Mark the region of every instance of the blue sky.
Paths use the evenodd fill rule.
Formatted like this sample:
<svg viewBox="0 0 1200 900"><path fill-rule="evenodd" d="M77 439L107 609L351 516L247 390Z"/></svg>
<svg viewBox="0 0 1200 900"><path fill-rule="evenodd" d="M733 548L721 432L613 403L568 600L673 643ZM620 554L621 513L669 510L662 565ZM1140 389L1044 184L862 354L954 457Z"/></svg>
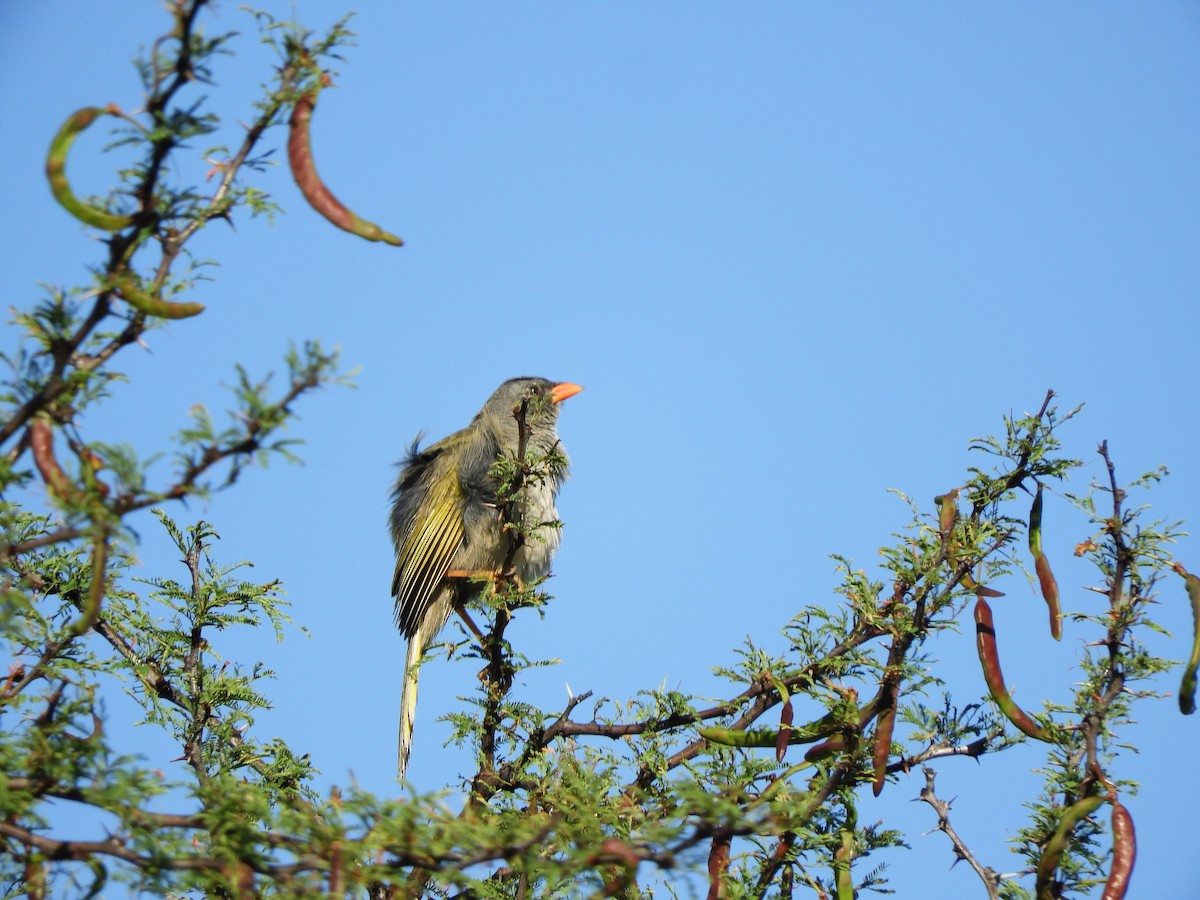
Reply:
<svg viewBox="0 0 1200 900"><path fill-rule="evenodd" d="M353 209L406 238L399 251L336 232L308 210L281 167L262 180L289 215L212 229L193 249L222 263L196 294L208 312L157 333L121 362L132 380L86 422L95 438L160 447L198 401L221 411L234 363L275 371L288 339L322 338L359 370L357 390L332 389L302 407L305 466L249 472L235 490L189 511L217 523L222 559L254 559L257 577L284 579L297 619L312 631L274 647L248 635L235 650L267 659L278 672L277 706L261 724L314 756L326 785L349 779L390 794L403 642L390 626L391 549L385 528L392 465L418 430L437 437L464 425L503 378L530 373L584 384L560 420L574 470L559 503L565 526L547 617L516 623L527 652L563 660L529 679L529 697L555 708L571 689L619 698L662 684L703 694L724 690L709 674L747 637L781 648L780 628L804 603L834 603L832 552L867 566L908 516L893 487L922 502L963 481L968 438L999 429L1003 412L1037 409L1048 387L1085 412L1065 430L1068 452L1089 462L1068 488L1080 492L1097 473L1095 444L1106 438L1125 481L1164 462L1173 474L1147 498L1170 521L1200 511L1195 390L1200 224L1200 8L1191 3L611 4L370 4L352 22L360 38L314 115L314 154L329 184ZM28 306L41 283L80 284L101 246L52 202L41 174L46 142L71 110L111 102L134 110L141 96L130 58L165 28L159 3L73 1L0 7L0 122L6 150L0 198L9 226L0 278L6 305ZM1198 721L1179 717L1174 698L1145 703L1115 772L1145 785L1129 804L1141 836L1135 896L1183 897L1198 786L1189 769ZM939 791L957 799L954 825L985 862L1006 873L1019 867L1004 842L1035 793L1042 750L1026 746L981 765L951 760L939 767ZM885 854L899 896L980 895L977 879L953 857L918 795L919 772L864 804L861 816L905 827L916 851ZM1015 635L1004 664L1022 699L1067 696L1086 629L1069 624L1061 646L1043 634L1040 599L1014 580L997 631ZM410 777L423 790L452 781L466 760L440 748L449 728L435 719L475 682L469 664L426 669ZM247 15L226 2L207 27L244 32L207 92L230 124L239 120L269 64ZM1066 609L1094 609L1091 573L1066 559L1087 526L1053 498L1047 503L1046 550L1059 558ZM969 631L937 642L943 673L967 700L984 691ZM1180 585L1166 582L1156 618L1177 636L1150 643L1163 656L1185 658L1192 623ZM103 192L120 157L100 157L101 136L88 133L70 162L80 192ZM334 4L296 2L299 19L320 28L336 17ZM145 518L147 575L172 565ZM1200 570L1200 545L1186 538L1178 556ZM282 17L294 4L264 3Z"/></svg>

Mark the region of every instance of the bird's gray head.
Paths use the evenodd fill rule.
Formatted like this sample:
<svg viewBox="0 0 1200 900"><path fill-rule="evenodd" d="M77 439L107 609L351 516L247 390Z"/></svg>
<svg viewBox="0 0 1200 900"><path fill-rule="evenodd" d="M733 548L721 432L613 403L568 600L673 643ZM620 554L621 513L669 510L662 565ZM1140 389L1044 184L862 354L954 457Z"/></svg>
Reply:
<svg viewBox="0 0 1200 900"><path fill-rule="evenodd" d="M499 386L484 405L477 418L485 420L487 426L505 437L505 443L516 444L518 435L519 420L523 419L531 434L554 434L560 402L582 390L580 386L566 382L554 382L545 378L523 377L508 380Z"/></svg>

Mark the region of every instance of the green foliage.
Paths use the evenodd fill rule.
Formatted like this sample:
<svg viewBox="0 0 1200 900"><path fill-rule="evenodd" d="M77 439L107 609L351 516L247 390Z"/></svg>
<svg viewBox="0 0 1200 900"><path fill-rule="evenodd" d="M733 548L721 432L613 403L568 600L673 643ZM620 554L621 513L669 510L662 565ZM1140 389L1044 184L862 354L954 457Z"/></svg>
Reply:
<svg viewBox="0 0 1200 900"><path fill-rule="evenodd" d="M1110 849L1097 809L1135 786L1119 775L1122 734L1138 704L1154 697L1145 682L1171 667L1143 644L1159 578L1175 565L1168 550L1180 526L1153 521L1127 498L1161 479L1161 469L1120 487L1106 447L1100 448L1109 478L1084 495L1063 494L1093 531L1079 549L1095 569L1105 608L1071 614L1085 639L1070 700L1037 712L1036 742L1013 728L1015 700L996 682L989 697L971 696L946 681L930 644L940 635L973 627L966 610L1026 569L1027 498L1062 481L1081 462L1062 455L1059 432L1076 411L1059 415L1049 394L1038 413L1005 419L1002 433L970 442L982 461L932 505L908 500L911 518L881 551L873 573L835 556L840 582L834 602L808 604L781 626L786 649L773 653L750 641L718 673L729 687L714 701L663 685L622 701L576 695L560 710L542 710L519 696L520 672L554 662L527 658L506 636L514 611L542 608L552 597L503 573L474 606L485 627L439 649L484 669L476 691L451 718L454 741L472 752L474 766L454 792L388 801L353 788L317 796L307 755L256 732L255 716L269 705L269 669L226 652L231 629L285 638L290 621L279 581L248 581L243 563L220 563L212 524L178 525L164 509L173 501L232 487L248 468L294 457L296 439L285 436L300 398L329 383L346 383L335 356L311 341L288 351L281 385L237 367L227 422L197 404L176 436L171 475L161 476L160 451L90 440L81 414L107 399L119 352L178 311L207 264L188 257L186 243L212 220L276 212L272 199L247 180L268 159L262 138L306 92L329 80L328 65L350 38L344 19L322 37L256 12L261 37L278 52L279 69L256 103L242 145L205 151L220 177L209 189L185 166L170 166L180 149L215 132L221 117L187 93L188 84L214 82L221 56L235 51L231 35L206 36L198 24L204 1L174 4L170 31L138 65L146 93L142 115L105 111L120 122L115 144L137 158L118 175L118 190L82 214L108 226L107 254L84 286L50 289L16 318L24 339L2 357L8 371L0 395L0 632L10 664L0 688L0 875L8 893L96 895L112 878L163 896L394 896L466 892L482 897L643 896L648 877L688 880L725 897L789 896L798 888L841 899L888 889L882 851L906 847L905 836L875 819L871 802L899 773L925 767L927 801L957 856L974 867L988 896L1077 896L1104 880ZM1013 842L1023 869L1008 877L974 857L934 790L935 764L960 755L981 760L1000 751L1045 755L1043 788ZM186 765L176 781L111 745L103 699L119 689L141 706L142 727L166 740ZM518 502L522 483L556 477L566 465L561 453L529 454L497 461L498 505L516 547L546 523L526 522ZM135 539L127 516L151 508L182 557L182 570L143 579L129 576ZM76 840L52 820L58 802L90 810L105 824L104 840Z"/></svg>

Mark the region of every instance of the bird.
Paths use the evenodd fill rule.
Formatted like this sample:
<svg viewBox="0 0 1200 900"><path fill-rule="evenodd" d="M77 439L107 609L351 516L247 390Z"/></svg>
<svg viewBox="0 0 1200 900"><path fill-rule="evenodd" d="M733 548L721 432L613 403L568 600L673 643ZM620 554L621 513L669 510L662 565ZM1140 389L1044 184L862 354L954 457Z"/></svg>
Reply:
<svg viewBox="0 0 1200 900"><path fill-rule="evenodd" d="M517 458L523 425L525 459L532 460L554 454L560 462L526 479L513 506L526 534L513 553L511 575L524 584L546 576L561 535L554 501L569 466L555 429L561 402L584 389L577 384L532 377L508 379L495 390L468 426L421 450L419 434L401 465L393 492L389 523L396 556L392 585L396 625L407 640L400 708L397 774L402 780L411 754L420 662L452 613L482 591L479 577L500 576L514 541L502 518L496 496L499 485L492 468L502 457Z"/></svg>

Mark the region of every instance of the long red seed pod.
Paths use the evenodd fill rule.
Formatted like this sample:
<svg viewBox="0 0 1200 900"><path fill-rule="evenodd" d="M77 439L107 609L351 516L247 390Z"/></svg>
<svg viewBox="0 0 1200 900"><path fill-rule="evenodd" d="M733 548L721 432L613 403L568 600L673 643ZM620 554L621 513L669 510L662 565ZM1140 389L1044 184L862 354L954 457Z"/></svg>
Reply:
<svg viewBox="0 0 1200 900"><path fill-rule="evenodd" d="M841 735L835 735L813 746L805 753L804 759L809 762L818 762L846 749L846 738Z"/></svg>
<svg viewBox="0 0 1200 900"><path fill-rule="evenodd" d="M709 891L707 895L708 900L718 900L723 894L724 878L728 871L730 859L731 837L728 832L720 832L713 837L707 866L710 883Z"/></svg>
<svg viewBox="0 0 1200 900"><path fill-rule="evenodd" d="M890 755L892 738L896 717L896 706L899 690L899 677L885 676L883 698L884 707L880 710L876 723L873 748L873 762L874 778L872 788L874 796L879 796L884 786L886 779L887 763Z"/></svg>
<svg viewBox="0 0 1200 900"><path fill-rule="evenodd" d="M1006 688L1000 665L992 612L988 603L983 597L977 597L975 609L977 647L987 685L994 700L1013 725L1029 736L1044 741L1048 739L1044 729L1031 719L1027 713L1017 705Z"/></svg>
<svg viewBox="0 0 1200 900"><path fill-rule="evenodd" d="M28 424L30 446L36 468L44 481L50 494L60 500L69 501L77 499L78 493L75 486L56 460L54 453L53 433L49 422L43 418L35 417Z"/></svg>
<svg viewBox="0 0 1200 900"><path fill-rule="evenodd" d="M1028 544L1033 557L1041 591L1048 607L1051 633L1054 639L1061 640L1062 634L1062 617L1057 583L1042 548L1041 538L1042 504L1042 485L1039 483L1031 509L1028 532Z"/></svg>
<svg viewBox="0 0 1200 900"><path fill-rule="evenodd" d="M792 726L794 713L790 697L782 706L780 727L776 741L775 749L777 762L782 762L786 753L786 750L792 734Z"/></svg>
<svg viewBox="0 0 1200 900"><path fill-rule="evenodd" d="M291 115L288 145L288 155L293 177L303 196L316 211L337 227L371 241L380 241L397 247L403 244L402 239L359 217L338 200L323 182L316 170L311 148L310 124L315 102L315 90L300 97L296 102Z"/></svg>
<svg viewBox="0 0 1200 900"><path fill-rule="evenodd" d="M1112 863L1101 900L1124 900L1136 858L1136 836L1133 821L1127 809L1115 798L1112 802L1112 826L1113 854Z"/></svg>

